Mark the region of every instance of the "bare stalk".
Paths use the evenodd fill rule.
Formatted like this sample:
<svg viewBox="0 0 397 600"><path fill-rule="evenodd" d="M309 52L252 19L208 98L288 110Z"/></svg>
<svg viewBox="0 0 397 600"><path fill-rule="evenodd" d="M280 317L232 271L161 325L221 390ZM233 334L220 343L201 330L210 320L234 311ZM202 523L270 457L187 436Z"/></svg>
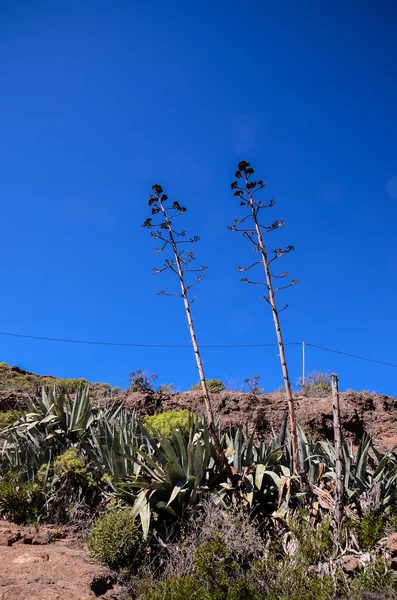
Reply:
<svg viewBox="0 0 397 600"><path fill-rule="evenodd" d="M170 294L165 291L158 292L162 295L181 296L183 301L196 362L202 388L206 413L211 437L217 453L218 462L230 471L229 463L226 459L214 426L214 419L210 395L207 385L202 361L196 335L192 316L191 305L195 298L189 298L189 290L205 277L202 272L208 267L202 264L199 268L187 268L195 258L193 252L184 248L178 248L180 244L186 245L196 243L200 238L196 236L181 240L187 233L183 230L177 231L174 227L174 220L185 212L186 208L175 201L170 207L166 207L167 195L163 193L163 188L159 185L153 185L153 190L148 203L151 208L152 215L159 215L163 220L158 223L152 223L152 218L146 219L142 226L149 228L158 227L155 231L150 232L151 236L161 241L161 246L155 249L158 254L170 249L174 258L166 259L162 269L152 269L156 275L169 269L176 274L179 280L181 293ZM193 283L186 284L186 275L193 273L198 273Z"/></svg>
<svg viewBox="0 0 397 600"><path fill-rule="evenodd" d="M279 315L288 305L279 310L276 303L275 293L298 283L296 279L285 285L274 288L273 279L281 279L288 276L288 272L283 272L277 275L272 273L270 269L271 263L293 250L292 245L284 249L267 250L263 239L263 235L285 225L283 220L277 220L268 226L260 224L258 215L263 208L270 208L275 205L275 201L271 200L267 202L257 199L255 194L266 186L264 180L251 181L254 170L247 161L241 161L235 174L238 179L231 184L231 189L235 190L234 195L240 199L240 205L248 209L247 215L241 219L235 219L229 230L240 232L251 241L256 252L260 254L260 259L247 267L236 267L240 271L246 271L261 263L265 273L265 281L250 281L247 277L240 280L246 283L264 285L267 289L267 293L264 297L271 307L276 332L283 377L287 399L292 446L294 472L301 473L298 446L297 428L294 404L280 322ZM252 219L250 225L245 224L248 219Z"/></svg>
<svg viewBox="0 0 397 600"><path fill-rule="evenodd" d="M332 389L333 409L334 431L334 438L336 449L336 505L335 516L338 529L341 527L344 514L344 461L342 443L342 438L340 414L340 409L338 383L338 378L336 374L331 374Z"/></svg>

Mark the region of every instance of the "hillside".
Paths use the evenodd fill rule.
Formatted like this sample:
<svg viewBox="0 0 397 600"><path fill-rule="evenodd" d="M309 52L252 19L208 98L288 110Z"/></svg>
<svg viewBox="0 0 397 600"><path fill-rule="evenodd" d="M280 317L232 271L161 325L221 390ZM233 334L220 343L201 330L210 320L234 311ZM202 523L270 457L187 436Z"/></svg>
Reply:
<svg viewBox="0 0 397 600"><path fill-rule="evenodd" d="M390 396L364 392L347 391L340 394L342 425L346 439L357 445L364 431L370 435L379 449L387 450L397 444L397 399ZM266 436L273 430L278 432L281 424L286 403L285 395L281 393L273 393L261 395L231 391L212 393L213 411L223 424L248 423L255 426L258 433ZM109 383L89 383L92 397L95 402L108 404L114 402L135 411L139 416L150 415L165 411L186 408L198 414L203 414L203 405L201 393L197 391L165 394L122 391L118 388L112 388ZM61 379L46 375L42 376L0 362L0 413L12 409L25 409L25 398L38 396L42 386L52 387L55 383L62 388L66 388L72 393L78 386L88 384L87 379ZM333 440L332 397L311 398L296 395L295 400L298 423L307 431L315 433L321 438Z"/></svg>

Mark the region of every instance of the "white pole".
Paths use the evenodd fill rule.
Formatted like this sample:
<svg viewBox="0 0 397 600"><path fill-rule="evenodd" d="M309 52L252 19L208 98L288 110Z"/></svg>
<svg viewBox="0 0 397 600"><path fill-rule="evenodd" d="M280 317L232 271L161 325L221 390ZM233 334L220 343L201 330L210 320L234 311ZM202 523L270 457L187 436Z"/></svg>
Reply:
<svg viewBox="0 0 397 600"><path fill-rule="evenodd" d="M303 340L302 345L302 379L303 385L305 382L305 343Z"/></svg>

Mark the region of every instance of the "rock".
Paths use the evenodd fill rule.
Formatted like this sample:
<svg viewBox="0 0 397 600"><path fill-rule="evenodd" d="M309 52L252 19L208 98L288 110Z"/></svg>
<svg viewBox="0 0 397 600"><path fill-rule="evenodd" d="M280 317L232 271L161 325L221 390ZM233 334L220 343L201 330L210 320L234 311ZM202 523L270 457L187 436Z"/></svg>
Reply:
<svg viewBox="0 0 397 600"><path fill-rule="evenodd" d="M318 574L319 570L317 565L309 565L308 569L307 570L308 574Z"/></svg>
<svg viewBox="0 0 397 600"><path fill-rule="evenodd" d="M0 547L0 562L1 566L0 585L0 599L13 600L93 600L98 597L109 599L118 597L120 589L113 574L90 559L83 549L69 547L67 541L63 540L47 545L44 552L42 546L18 544L11 547Z"/></svg>
<svg viewBox="0 0 397 600"><path fill-rule="evenodd" d="M103 574L105 575L95 576L90 585L91 589L97 597L99 596L103 596L107 591L112 590L116 581L115 577L109 574Z"/></svg>
<svg viewBox="0 0 397 600"><path fill-rule="evenodd" d="M35 545L45 545L49 543L48 535L42 533L38 533L33 537L32 542L32 544Z"/></svg>
<svg viewBox="0 0 397 600"><path fill-rule="evenodd" d="M341 563L341 565L344 572L348 574L358 573L357 572L363 569L363 563L358 559L354 556L350 555L346 555L342 558Z"/></svg>
<svg viewBox="0 0 397 600"><path fill-rule="evenodd" d="M17 529L10 529L6 528L2 529L0 527L0 546L11 546L21 538L21 532Z"/></svg>
<svg viewBox="0 0 397 600"><path fill-rule="evenodd" d="M29 533L23 536L23 540L22 540L24 544L32 544L33 542L33 534Z"/></svg>
<svg viewBox="0 0 397 600"><path fill-rule="evenodd" d="M388 551L391 555L391 557L396 557L397 555L397 533L394 533L390 536L389 536L386 542L386 547Z"/></svg>
<svg viewBox="0 0 397 600"><path fill-rule="evenodd" d="M394 571L397 571L397 557L393 558L389 561L389 568Z"/></svg>

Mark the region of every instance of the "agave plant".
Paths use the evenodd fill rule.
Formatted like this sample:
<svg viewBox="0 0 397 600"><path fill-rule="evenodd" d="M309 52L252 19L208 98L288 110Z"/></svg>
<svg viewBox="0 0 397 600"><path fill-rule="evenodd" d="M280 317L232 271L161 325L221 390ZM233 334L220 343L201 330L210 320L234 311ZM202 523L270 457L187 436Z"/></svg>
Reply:
<svg viewBox="0 0 397 600"><path fill-rule="evenodd" d="M9 434L4 442L0 459L0 474L6 474L9 470L19 475L20 482L25 482L34 481L37 471L43 464L50 463L54 452L54 445L47 442L44 436L37 431L21 430L14 430ZM59 444L56 453L62 452L65 448L65 444Z"/></svg>
<svg viewBox="0 0 397 600"><path fill-rule="evenodd" d="M142 443L140 447L135 447L132 453L121 456L133 465L132 472L117 486L118 490L131 495L135 500L133 509L135 514L140 516L145 536L149 528L151 511L155 511L163 521L169 518L174 520L186 517L198 504L201 491L215 488L217 481L217 469L215 460L215 449L211 441L208 426L200 424L199 420L191 418L188 440L177 429L173 430L171 440L160 433L140 425ZM137 490L141 490L137 497L135 494Z"/></svg>
<svg viewBox="0 0 397 600"><path fill-rule="evenodd" d="M99 417L83 445L85 451L96 467L102 477L116 493L120 483L139 473L140 467L134 458L137 458L136 447L146 447L136 415L125 410L120 407L114 412L104 411L100 413Z"/></svg>
<svg viewBox="0 0 397 600"><path fill-rule="evenodd" d="M3 469L11 468L15 471L20 471L22 479L33 480L38 469L41 465L50 461L52 457L66 450L70 444L81 444L91 435L92 427L96 420L104 416L104 411L97 412L90 401L89 390L88 386L78 390L73 398L68 394L55 388L48 392L43 387L41 397L37 400L26 400L28 411L21 416L16 416L15 422L1 432L5 441L2 452Z"/></svg>

